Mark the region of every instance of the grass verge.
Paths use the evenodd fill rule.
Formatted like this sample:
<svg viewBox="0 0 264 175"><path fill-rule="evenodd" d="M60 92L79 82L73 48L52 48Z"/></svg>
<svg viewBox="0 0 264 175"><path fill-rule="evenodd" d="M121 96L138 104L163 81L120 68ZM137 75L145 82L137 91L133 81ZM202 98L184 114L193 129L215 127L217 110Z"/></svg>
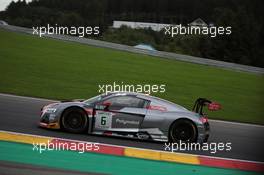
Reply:
<svg viewBox="0 0 264 175"><path fill-rule="evenodd" d="M205 97L220 102L223 106L223 110L209 114L210 118L255 123L264 124L263 116L264 112L264 100L263 96L264 92L264 76L248 73L231 71L213 67L157 58L145 55L136 54L78 44L42 38L0 30L0 73L1 77L0 82L0 92L29 96L57 99L86 98L98 94L98 84L111 84L114 82L126 84L166 84L166 93L153 95L167 99L191 109L196 98L201 97Z"/></svg>

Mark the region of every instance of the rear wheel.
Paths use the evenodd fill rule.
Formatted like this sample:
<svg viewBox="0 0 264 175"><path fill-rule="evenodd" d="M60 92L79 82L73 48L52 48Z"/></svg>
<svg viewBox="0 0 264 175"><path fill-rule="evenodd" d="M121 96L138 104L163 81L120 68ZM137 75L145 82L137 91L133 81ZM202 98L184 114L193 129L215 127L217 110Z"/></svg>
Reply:
<svg viewBox="0 0 264 175"><path fill-rule="evenodd" d="M81 133L88 129L88 119L86 113L80 108L68 108L70 109L66 109L62 116L61 121L62 126L66 131L74 133Z"/></svg>
<svg viewBox="0 0 264 175"><path fill-rule="evenodd" d="M172 125L170 129L169 135L170 137L170 141L178 143L179 141L188 143L195 142L197 137L197 131L196 127L193 122L192 122L188 120L178 120L180 121L175 121Z"/></svg>

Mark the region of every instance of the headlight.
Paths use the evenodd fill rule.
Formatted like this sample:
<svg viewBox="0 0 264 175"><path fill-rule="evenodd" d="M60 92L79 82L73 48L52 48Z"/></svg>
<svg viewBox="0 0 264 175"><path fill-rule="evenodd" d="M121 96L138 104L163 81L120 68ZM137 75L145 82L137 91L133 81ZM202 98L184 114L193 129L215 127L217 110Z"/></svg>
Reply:
<svg viewBox="0 0 264 175"><path fill-rule="evenodd" d="M45 111L43 112L52 113L56 112L56 110L58 109L54 108L47 108L43 110Z"/></svg>

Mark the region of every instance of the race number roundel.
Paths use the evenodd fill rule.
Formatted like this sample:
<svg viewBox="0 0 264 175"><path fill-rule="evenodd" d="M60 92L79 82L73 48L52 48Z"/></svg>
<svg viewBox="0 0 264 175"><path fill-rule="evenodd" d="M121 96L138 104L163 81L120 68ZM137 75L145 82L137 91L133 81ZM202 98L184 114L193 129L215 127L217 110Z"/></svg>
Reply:
<svg viewBox="0 0 264 175"><path fill-rule="evenodd" d="M112 120L112 114L111 112L101 111L97 111L95 118L96 118L95 124L95 128L97 128L106 129L111 128Z"/></svg>

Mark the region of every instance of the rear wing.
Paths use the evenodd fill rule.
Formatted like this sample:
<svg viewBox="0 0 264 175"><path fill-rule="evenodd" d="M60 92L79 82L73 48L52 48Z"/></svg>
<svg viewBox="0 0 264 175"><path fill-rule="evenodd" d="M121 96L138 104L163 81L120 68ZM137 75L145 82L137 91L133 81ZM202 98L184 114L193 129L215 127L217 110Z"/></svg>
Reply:
<svg viewBox="0 0 264 175"><path fill-rule="evenodd" d="M221 105L219 103L215 102L213 102L205 98L198 98L195 102L195 103L192 110L197 113L201 115L204 115L203 110L204 106L207 106L208 108L208 110L212 111L216 111L221 109Z"/></svg>

